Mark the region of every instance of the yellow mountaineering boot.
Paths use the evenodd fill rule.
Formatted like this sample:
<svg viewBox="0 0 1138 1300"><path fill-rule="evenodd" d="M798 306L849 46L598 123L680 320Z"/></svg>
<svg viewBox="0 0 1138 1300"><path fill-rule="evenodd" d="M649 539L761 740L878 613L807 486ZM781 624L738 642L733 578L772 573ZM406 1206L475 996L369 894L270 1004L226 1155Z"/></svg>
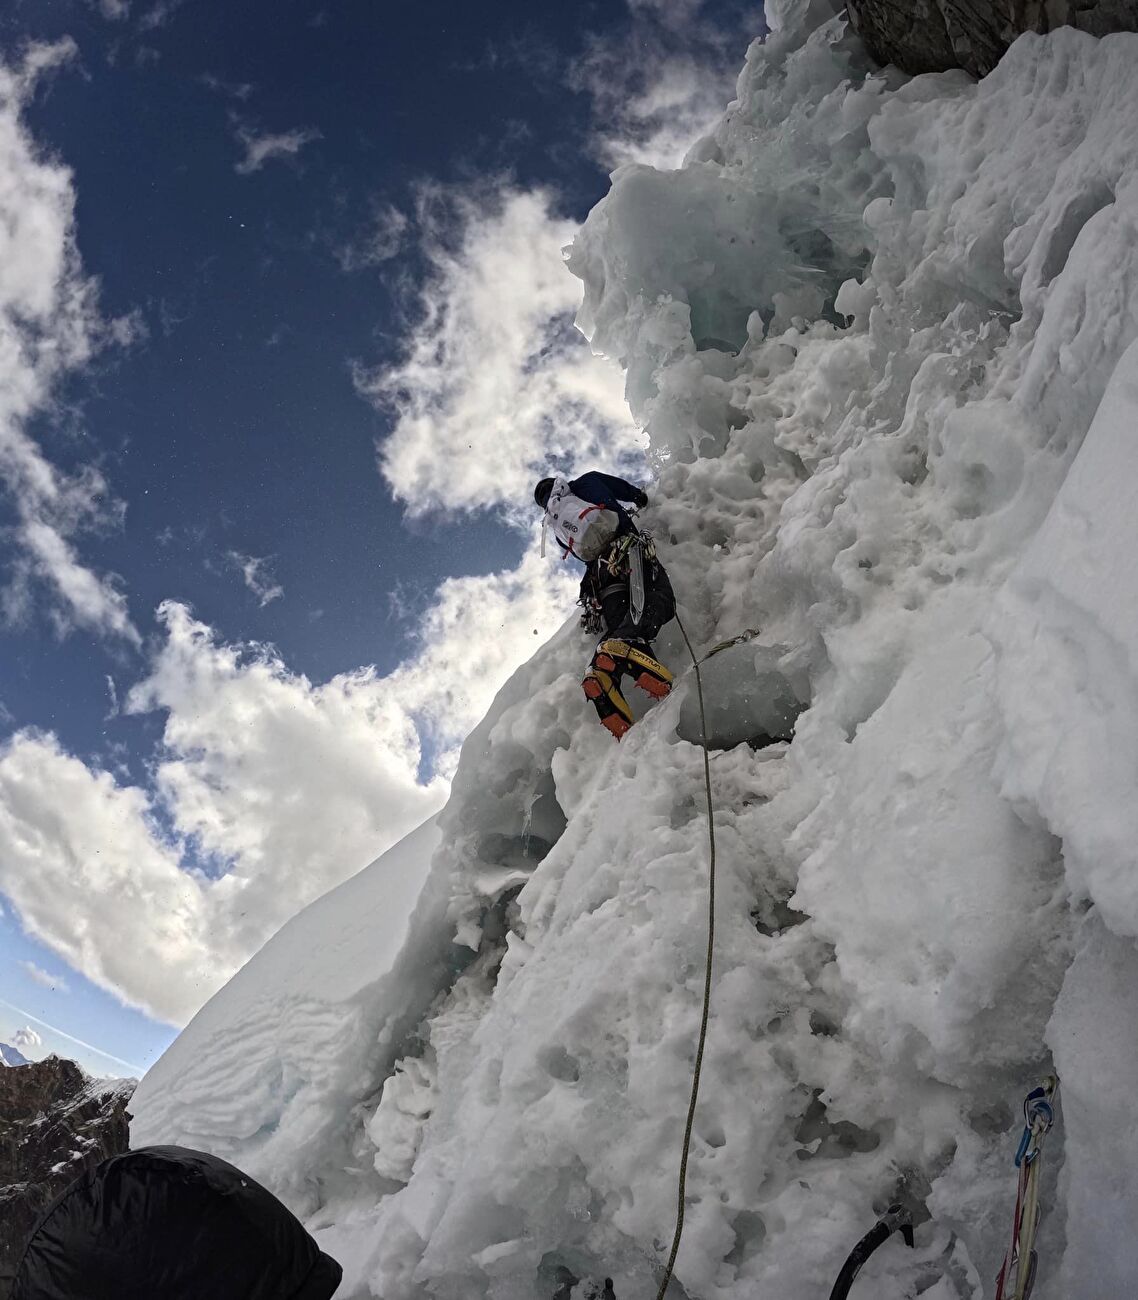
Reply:
<svg viewBox="0 0 1138 1300"><path fill-rule="evenodd" d="M620 691L610 670L606 671L601 662L613 663L609 657L598 655L594 660L594 665L586 675L582 683L584 693L594 704L601 722L618 741L630 728L633 722L631 711Z"/></svg>
<svg viewBox="0 0 1138 1300"><path fill-rule="evenodd" d="M638 687L657 699L667 696L672 688L673 675L663 664L646 651L625 641L613 639L602 642L593 663L604 668L602 656L622 671L630 673Z"/></svg>

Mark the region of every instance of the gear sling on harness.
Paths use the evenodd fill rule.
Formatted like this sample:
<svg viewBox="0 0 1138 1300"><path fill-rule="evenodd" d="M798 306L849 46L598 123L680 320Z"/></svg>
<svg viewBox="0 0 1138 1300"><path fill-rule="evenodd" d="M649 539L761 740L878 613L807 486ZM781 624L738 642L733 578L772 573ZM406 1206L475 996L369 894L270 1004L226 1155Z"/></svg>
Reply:
<svg viewBox="0 0 1138 1300"><path fill-rule="evenodd" d="M1024 1104L1024 1128L1014 1160L1019 1173L1011 1242L997 1279L996 1300L1028 1300L1033 1289L1038 1263L1035 1241L1041 1215L1039 1200L1039 1185L1043 1139L1054 1124L1054 1105L1059 1080L1050 1074L1026 1098Z"/></svg>

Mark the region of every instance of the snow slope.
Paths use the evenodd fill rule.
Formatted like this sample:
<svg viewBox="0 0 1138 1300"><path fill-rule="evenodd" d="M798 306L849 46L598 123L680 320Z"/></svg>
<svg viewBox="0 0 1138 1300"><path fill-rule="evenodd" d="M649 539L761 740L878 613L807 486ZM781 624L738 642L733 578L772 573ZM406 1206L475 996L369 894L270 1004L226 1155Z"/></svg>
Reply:
<svg viewBox="0 0 1138 1300"><path fill-rule="evenodd" d="M342 1112L358 1103L391 1068L395 1049L413 1028L418 1013L408 1014L422 988L433 988L447 953L441 934L445 897L441 881L428 879L427 870L440 837L433 817L370 865L293 917L200 1011L138 1086L132 1101L132 1145L176 1143L230 1157L299 1206L320 1202L323 1171L333 1151L344 1164Z"/></svg>
<svg viewBox="0 0 1138 1300"><path fill-rule="evenodd" d="M1127 1103L1135 1071L1138 886L1134 865L1138 701L1132 488L1138 445L1138 36L1095 39L1071 30L1021 39L986 80L874 71L830 0L767 0L771 38L750 48L734 104L678 172L625 166L575 242L568 263L585 284L580 323L598 350L619 361L659 470L649 520L698 646L761 629L707 665L719 874L714 1005L674 1294L716 1300L825 1296L850 1246L899 1195L924 1219L914 1252L890 1242L864 1270L861 1291L954 1300L992 1296L1012 1213L1019 1099L1054 1064L1064 1077L1063 1112L1049 1149L1036 1300L1115 1300L1138 1289L1131 1223L1138 1212L1138 1141ZM399 958L372 977L361 957L375 879L359 877L299 917L206 1008L135 1094L136 1140L183 1140L237 1160L292 1201L345 1268L344 1297L530 1300L586 1295L606 1275L620 1297L651 1295L673 1226L676 1167L701 998L708 832L690 674L616 747L584 706L577 682L590 646L571 620L507 685L464 748L428 877ZM327 952L310 997L338 1033L283 1033L308 1000L304 937L358 923L358 942ZM682 670L683 644L672 627L657 649ZM348 991L320 996L332 969ZM765 744L795 719L793 743Z"/></svg>

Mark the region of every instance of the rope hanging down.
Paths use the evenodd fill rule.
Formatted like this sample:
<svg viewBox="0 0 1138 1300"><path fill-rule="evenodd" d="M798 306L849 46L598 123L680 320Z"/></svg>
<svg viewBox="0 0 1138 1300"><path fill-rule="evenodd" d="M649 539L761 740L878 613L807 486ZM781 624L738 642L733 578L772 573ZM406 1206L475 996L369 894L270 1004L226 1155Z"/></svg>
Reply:
<svg viewBox="0 0 1138 1300"><path fill-rule="evenodd" d="M702 1014L694 1067L692 1087L684 1133L679 1173L677 1215L672 1246L656 1299L663 1300L671 1279L684 1228L687 1168L696 1109L709 1019L714 945L716 855L712 794L706 720L699 661L677 612L676 621L693 665L696 681L699 706L708 820L709 863L708 937Z"/></svg>

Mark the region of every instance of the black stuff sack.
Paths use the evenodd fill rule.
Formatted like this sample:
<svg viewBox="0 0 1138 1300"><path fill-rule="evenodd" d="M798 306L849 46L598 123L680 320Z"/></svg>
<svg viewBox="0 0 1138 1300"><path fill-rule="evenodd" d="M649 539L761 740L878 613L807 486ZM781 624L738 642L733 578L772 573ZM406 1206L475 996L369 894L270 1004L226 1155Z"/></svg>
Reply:
<svg viewBox="0 0 1138 1300"><path fill-rule="evenodd" d="M16 1274L11 1300L232 1300L330 1300L342 1279L340 1264L322 1252L292 1213L272 1194L234 1166L214 1156L175 1146L153 1146L115 1156L92 1168L63 1191L42 1216L27 1245Z"/></svg>

